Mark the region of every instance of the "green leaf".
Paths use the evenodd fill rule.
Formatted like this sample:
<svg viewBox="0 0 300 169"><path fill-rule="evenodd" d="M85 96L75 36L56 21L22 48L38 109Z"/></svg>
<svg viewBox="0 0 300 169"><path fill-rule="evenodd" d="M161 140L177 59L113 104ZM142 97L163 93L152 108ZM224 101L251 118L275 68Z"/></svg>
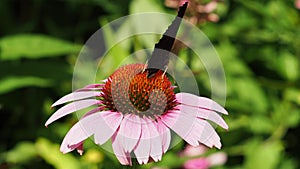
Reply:
<svg viewBox="0 0 300 169"><path fill-rule="evenodd" d="M268 117L260 115L255 115L253 116L252 116L249 122L250 128L254 133L258 134L262 133L262 134L266 133L264 134L272 133L272 132L275 127L272 123L272 121ZM245 127L247 127L246 125Z"/></svg>
<svg viewBox="0 0 300 169"><path fill-rule="evenodd" d="M20 77L14 76L15 77L11 76L12 77L3 78L5 79L0 79L0 94L12 91L13 90L19 88L31 86L44 87L45 87L51 86L50 80L45 79L37 77L27 76Z"/></svg>
<svg viewBox="0 0 300 169"><path fill-rule="evenodd" d="M299 76L299 62L297 57L293 55L289 52L287 51L283 51L279 57L277 62L279 66L278 65L278 70L283 76L284 77L289 80L296 80Z"/></svg>
<svg viewBox="0 0 300 169"><path fill-rule="evenodd" d="M278 141L270 142L261 142L258 140L252 140L245 145L246 149L245 155L246 157L245 164L245 169L273 169L277 168L277 166L280 160L281 154L283 149L283 145Z"/></svg>
<svg viewBox="0 0 300 169"><path fill-rule="evenodd" d="M30 142L26 142L24 141L25 142L20 142L11 150L7 152L6 157L7 162L14 163L25 163L30 161L28 160L30 160L36 156L36 150L34 144Z"/></svg>
<svg viewBox="0 0 300 169"><path fill-rule="evenodd" d="M70 65L66 63L59 61L51 60L29 60L22 62L9 62L11 61L4 62L0 62L0 94L6 93L19 88L27 87L31 86L42 87L47 87L57 85L57 81L61 82L65 80L71 80L70 77L71 72Z"/></svg>
<svg viewBox="0 0 300 169"><path fill-rule="evenodd" d="M293 102L299 105L300 105L300 90L296 88L287 88L286 90L285 88L284 94L284 98L291 102Z"/></svg>
<svg viewBox="0 0 300 169"><path fill-rule="evenodd" d="M70 154L64 154L59 151L59 146L58 144L54 144L49 141L48 140L43 138L39 138L36 143L36 147L38 151L38 154L48 163L52 165L57 169L64 169L68 168L69 169L81 169L80 164L78 160Z"/></svg>
<svg viewBox="0 0 300 169"><path fill-rule="evenodd" d="M19 34L21 35L16 35L4 37L5 38L0 39L0 60L14 60L22 58L29 58L33 59L47 57L51 57L65 55L74 53L78 53L82 47L80 45L76 45L69 42L48 36L44 35L32 34Z"/></svg>
<svg viewBox="0 0 300 169"><path fill-rule="evenodd" d="M160 37L160 35L152 34L148 34L153 31L157 32L161 32L162 35L168 27L176 16L175 14L174 17L173 17L163 13L166 13L156 1L142 0L133 0L130 5L130 13L132 14L136 14L140 13L140 15L134 15L134 17L130 18L130 24L132 25L133 33L135 36L137 32L145 32L142 34L138 34L137 38L141 44L147 48L153 49L155 44L159 41ZM148 14L145 12L149 12Z"/></svg>
<svg viewBox="0 0 300 169"><path fill-rule="evenodd" d="M267 113L268 103L265 93L259 85L258 82L253 79L249 77L244 78L240 77L228 77L227 80L227 85L231 87L232 97L234 97L237 102L238 103L234 106L238 106L238 109L253 113Z"/></svg>
<svg viewBox="0 0 300 169"><path fill-rule="evenodd" d="M164 12L164 11L160 5L156 2L154 1L156 0L151 1L147 0L133 0L130 5L130 12L131 14L135 13L139 13L143 12L141 13L150 12Z"/></svg>

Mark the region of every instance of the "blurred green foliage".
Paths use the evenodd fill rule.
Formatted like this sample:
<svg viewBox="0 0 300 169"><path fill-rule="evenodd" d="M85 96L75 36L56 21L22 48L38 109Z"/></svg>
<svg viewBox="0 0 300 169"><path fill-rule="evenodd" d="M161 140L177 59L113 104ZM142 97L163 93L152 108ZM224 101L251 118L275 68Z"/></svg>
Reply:
<svg viewBox="0 0 300 169"><path fill-rule="evenodd" d="M1 0L0 5L0 109L1 116L0 168L22 169L27 168L55 168L60 169L73 168L122 168L113 155L104 151L90 141L85 144L86 151L82 157L74 152L64 155L59 152L59 145L67 131L78 118L70 116L57 122L46 130L44 123L51 113L50 106L54 101L72 90L72 70L77 56L84 42L98 29L106 23L125 15L138 12L159 12L175 14L176 10L165 7L163 1L131 0L81 0L47 1L37 0L21 1ZM238 0L226 0L219 4L216 12L221 19L216 23L205 23L198 26L210 39L217 51L225 69L227 88L227 98L226 107L231 115L224 117L230 126L229 131L219 130L222 139L223 151L229 155L226 165L215 167L221 169L231 168L260 169L294 169L299 167L300 156L299 152L300 116L300 11L295 8L293 0L252 0L248 1ZM125 43L121 43L110 51L110 55L119 57L108 61L117 65L131 52L153 45L158 40L154 37L141 37ZM178 57L191 55L183 58L195 73L201 94L209 95L210 91L207 76L196 73L205 72L204 67L197 63L197 57L183 49ZM149 168L157 166L168 168L179 168L184 161L178 159L178 154L184 146L183 141L167 153L159 163L150 163L139 168ZM107 45L119 34L123 31L131 31L122 29L118 30L106 29L104 38ZM106 71L99 74L99 79L105 78L114 69L107 67Z"/></svg>

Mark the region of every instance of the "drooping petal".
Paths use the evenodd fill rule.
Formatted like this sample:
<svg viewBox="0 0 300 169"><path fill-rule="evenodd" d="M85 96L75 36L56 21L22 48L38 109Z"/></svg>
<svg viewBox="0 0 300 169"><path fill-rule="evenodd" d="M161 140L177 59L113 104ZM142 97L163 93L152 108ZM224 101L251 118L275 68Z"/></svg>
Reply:
<svg viewBox="0 0 300 169"><path fill-rule="evenodd" d="M202 97L197 96L189 93L185 93L181 92L181 93L176 94L176 97L177 101L181 103L181 104L188 105L205 109L207 109L219 112L227 115L228 113L223 107L214 101L208 98Z"/></svg>
<svg viewBox="0 0 300 169"><path fill-rule="evenodd" d="M71 103L64 106L58 110L46 121L45 126L47 126L53 122L54 121L62 117L74 112L85 108L99 103L99 101L95 99L88 99L86 100L82 100L74 102Z"/></svg>
<svg viewBox="0 0 300 169"><path fill-rule="evenodd" d="M62 143L61 144L60 151L64 153L70 152L70 151L74 150L74 145L77 145L95 133L96 130L101 130L103 126L100 122L103 121L103 117L100 114L102 113L95 113L80 120L72 127L66 135Z"/></svg>
<svg viewBox="0 0 300 169"><path fill-rule="evenodd" d="M141 134L140 139L137 145L134 150L134 153L136 157L139 164L144 164L148 163L149 158L150 154L151 147L150 145L151 143L150 138L150 134L148 126L146 121L143 120L145 119L141 119L141 124L142 122L141 129Z"/></svg>
<svg viewBox="0 0 300 169"><path fill-rule="evenodd" d="M211 110L205 109L203 109L196 107L185 105L179 105L175 107L177 108L182 112L186 113L190 115L204 119L209 120L217 124L223 128L226 129L228 129L228 126L222 117L217 113Z"/></svg>
<svg viewBox="0 0 300 169"><path fill-rule="evenodd" d="M79 100L92 97L96 96L100 93L98 92L91 91L87 91L85 92L74 92L67 95L66 95L57 101L55 103L51 105L51 107L55 107L56 106L67 102Z"/></svg>
<svg viewBox="0 0 300 169"><path fill-rule="evenodd" d="M197 141L208 146L209 147L213 147L213 146L219 149L220 149L222 145L221 146L220 138L215 130L206 120L198 119L197 119L194 127L192 132L187 136L187 139L197 139Z"/></svg>
<svg viewBox="0 0 300 169"><path fill-rule="evenodd" d="M207 121L194 117L188 115L175 110L171 112L162 116L161 117L162 121L170 128L186 141L188 143L193 146L198 146L200 142L204 144L209 147L216 146L214 147L220 148L221 146L220 139L218 135L214 129Z"/></svg>
<svg viewBox="0 0 300 169"><path fill-rule="evenodd" d="M179 112L174 110L174 111L167 113L161 116L161 120L164 124L170 128L180 136L180 137L184 139L191 131L194 126L195 120L195 118L191 117ZM198 142L197 141L191 142L189 139L188 143L193 146L198 146Z"/></svg>
<svg viewBox="0 0 300 169"><path fill-rule="evenodd" d="M163 154L164 152L165 154L168 149L171 141L171 134L169 129L158 117L157 119L157 129L160 135L163 150Z"/></svg>
<svg viewBox="0 0 300 169"><path fill-rule="evenodd" d="M161 160L163 152L163 149L160 135L157 129L157 125L155 121L147 118L143 119L147 122L147 124L144 124L148 126L150 137L150 157L156 162Z"/></svg>
<svg viewBox="0 0 300 169"><path fill-rule="evenodd" d="M98 124L101 125L101 129L99 125L97 130L97 128L95 129L96 131L94 137L96 145L97 144L103 145L108 139L112 137L112 136L116 131L120 124L123 118L123 115L120 113L116 112L104 111L106 112L102 112L99 114L103 117L96 123L100 123Z"/></svg>
<svg viewBox="0 0 300 169"><path fill-rule="evenodd" d="M119 135L118 136L117 131L112 137L112 147L115 155L119 161L122 165L129 165L131 166L132 164L131 157L129 152L125 152L125 151L121 143Z"/></svg>
<svg viewBox="0 0 300 169"><path fill-rule="evenodd" d="M136 116L138 115L130 114L126 114L128 115L125 115L123 120L120 126L120 128L118 132L122 144L124 148L125 152L131 152L138 142L140 138L141 134L141 124L140 117Z"/></svg>

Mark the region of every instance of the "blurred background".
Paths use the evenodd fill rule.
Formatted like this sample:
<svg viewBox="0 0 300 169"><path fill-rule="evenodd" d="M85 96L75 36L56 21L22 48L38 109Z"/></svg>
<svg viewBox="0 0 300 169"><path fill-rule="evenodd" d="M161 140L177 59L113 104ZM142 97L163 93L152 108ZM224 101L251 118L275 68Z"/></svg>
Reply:
<svg viewBox="0 0 300 169"><path fill-rule="evenodd" d="M300 117L300 0L225 0L221 1L199 0L192 0L185 18L200 28L208 37L216 49L224 66L226 76L227 92L226 108L231 115L224 117L229 125L229 132L218 128L223 146L221 150L213 149L209 150L204 147L194 149L181 142L165 154L161 162L134 167L139 168L167 169L172 168L194 168L205 169L209 168L224 169L293 169L300 168L300 129L299 125ZM64 95L72 91L72 71L81 48L87 39L102 26L113 20L126 15L141 12L161 12L175 15L181 0L47 0L1 0L0 5L0 113L1 117L0 128L0 169L53 168L59 169L102 168L123 168L112 154L106 152L89 139L85 145L85 152L82 157L75 152L63 155L58 149L65 134L77 120L76 115L63 118L47 128L43 125L47 119L54 111L49 108L52 103ZM205 69L194 62L196 56L183 46L177 43L176 51L195 73L201 94L209 95L210 89L206 82L206 76L200 76ZM117 54L124 55L128 53L145 47L148 42L135 40L128 44L126 48L121 46L115 49ZM113 35L106 34L104 42L109 42ZM119 32L112 29L107 32ZM110 75L103 73L104 78Z"/></svg>

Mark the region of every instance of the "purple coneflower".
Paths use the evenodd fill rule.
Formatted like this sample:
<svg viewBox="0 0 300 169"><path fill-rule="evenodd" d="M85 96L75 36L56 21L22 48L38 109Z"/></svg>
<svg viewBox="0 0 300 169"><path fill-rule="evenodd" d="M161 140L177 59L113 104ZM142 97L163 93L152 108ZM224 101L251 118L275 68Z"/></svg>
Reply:
<svg viewBox="0 0 300 169"><path fill-rule="evenodd" d="M63 97L53 104L52 107L66 103L71 102L58 110L49 118L45 125L47 126L54 121L69 114L91 106L97 107L86 113L69 131L66 135L61 145L60 149L63 153L67 153L76 149L81 155L83 152L83 142L92 135L96 144L102 145L111 138L112 142L112 150L122 165L131 165L132 161L131 157L135 157L139 164L145 164L152 160L155 162L161 160L163 154L168 150L171 139L170 129L176 133L192 146L196 146L203 144L209 147L214 147L221 148L220 138L210 123L211 122L215 123L225 129L229 128L219 113L227 115L227 111L213 100L187 93L174 93L174 87L163 70L168 63L168 55L159 49L170 51L175 39L171 37L176 35L180 22L179 18L183 18L187 3L179 9L178 16L173 22L159 43L155 45L155 49L152 56L147 64L133 64L122 66L100 84L92 84L85 87Z"/></svg>
<svg viewBox="0 0 300 169"><path fill-rule="evenodd" d="M213 122L225 129L228 129L227 124L218 113L227 114L227 111L221 106L209 98L200 97L189 93L174 93L172 84L166 75L160 70L152 78L147 78L147 73L142 71L146 65L140 64L131 64L118 68L104 83L89 85L63 97L53 104L52 107L72 101L55 112L48 120L45 125L47 126L54 121L66 115L93 105L98 107L86 113L70 130L66 135L61 145L60 150L65 154L77 148L79 154L83 152L83 141L93 135L95 143L101 145L111 138L113 150L121 164L126 165L131 165L131 152L135 155L139 164L146 164L151 158L155 161L161 160L162 156L167 150L171 139L170 128L192 146L197 146L201 143L209 147L214 147L221 148L220 138L212 126L209 121Z"/></svg>

